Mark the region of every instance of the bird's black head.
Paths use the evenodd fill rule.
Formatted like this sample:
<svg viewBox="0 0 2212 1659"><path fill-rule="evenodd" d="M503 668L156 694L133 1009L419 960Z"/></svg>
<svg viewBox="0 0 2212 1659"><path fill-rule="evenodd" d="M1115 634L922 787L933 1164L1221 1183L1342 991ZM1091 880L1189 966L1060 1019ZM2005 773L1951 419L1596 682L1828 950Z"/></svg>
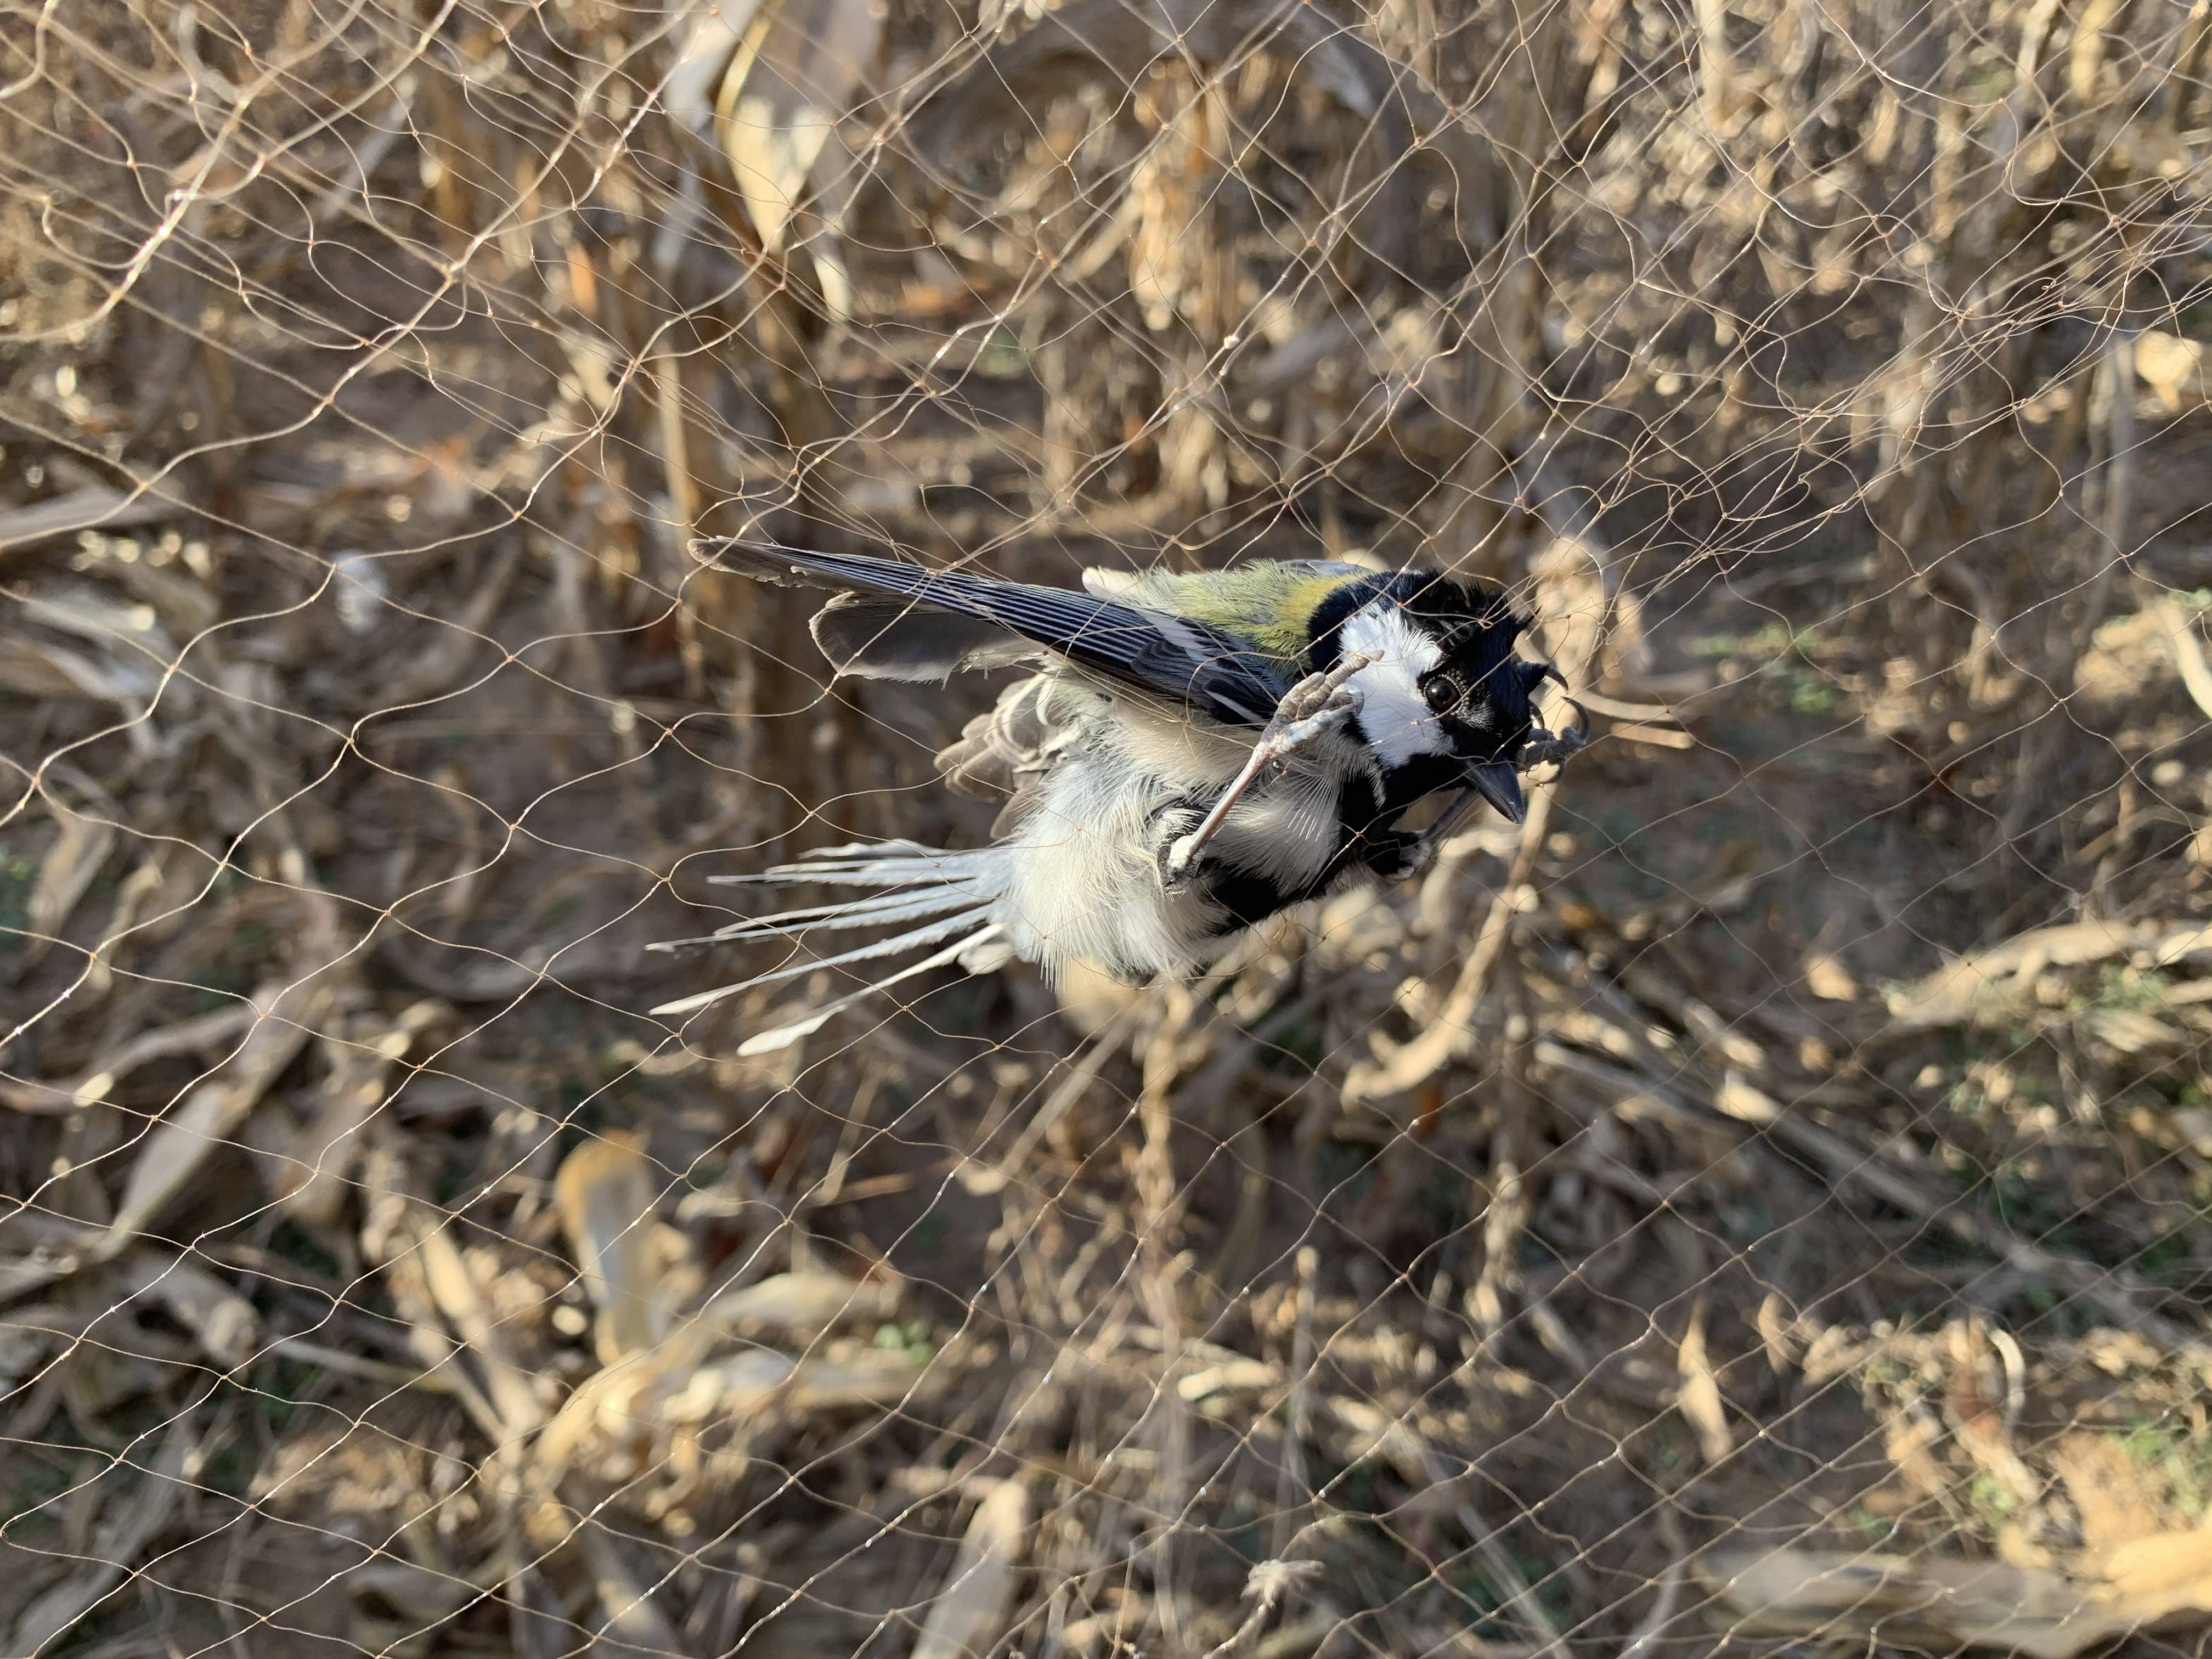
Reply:
<svg viewBox="0 0 2212 1659"><path fill-rule="evenodd" d="M1407 571L1355 582L1331 599L1334 615L1316 616L1317 629L1340 631L1356 649L1378 631L1371 620L1377 601L1400 615L1420 644L1417 650L1389 652L1394 662L1376 672L1365 720L1395 794L1462 787L1476 788L1506 816L1518 820L1523 806L1514 764L1536 730L1535 692L1545 678L1557 677L1549 665L1522 659L1515 648L1530 622L1495 584L1427 572Z"/></svg>
<svg viewBox="0 0 2212 1659"><path fill-rule="evenodd" d="M1530 619L1513 608L1502 588L1467 580L1430 576L1399 599L1402 606L1436 641L1442 654L1437 665L1419 678L1421 692L1449 742L1453 758L1469 765L1511 762L1535 726L1536 689L1553 672L1549 665L1518 658L1516 646Z"/></svg>

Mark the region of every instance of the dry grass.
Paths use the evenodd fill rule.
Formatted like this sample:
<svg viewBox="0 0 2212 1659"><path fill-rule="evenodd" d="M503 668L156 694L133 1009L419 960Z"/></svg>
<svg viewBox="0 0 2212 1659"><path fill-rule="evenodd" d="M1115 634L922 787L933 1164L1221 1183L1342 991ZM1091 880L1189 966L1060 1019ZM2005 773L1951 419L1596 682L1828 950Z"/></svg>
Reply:
<svg viewBox="0 0 2212 1659"><path fill-rule="evenodd" d="M1544 1656L2191 1646L2212 1608L2208 848L2212 161L2206 4L1387 0L1347 31L1313 6L776 0L704 15L592 0L411 8L12 2L0 6L0 1333L7 1498L0 1631L11 1654ZM1078 568L1316 551L1443 562L1518 584L1602 734L1514 834L1472 831L1416 889L1356 890L1273 927L1206 982L1125 996L1003 974L834 1026L793 1054L734 1059L766 996L673 1027L640 1013L726 966L641 949L726 915L707 877L848 835L982 836L926 766L975 699L823 685L797 597L696 570L688 537L745 527L1069 582Z"/></svg>

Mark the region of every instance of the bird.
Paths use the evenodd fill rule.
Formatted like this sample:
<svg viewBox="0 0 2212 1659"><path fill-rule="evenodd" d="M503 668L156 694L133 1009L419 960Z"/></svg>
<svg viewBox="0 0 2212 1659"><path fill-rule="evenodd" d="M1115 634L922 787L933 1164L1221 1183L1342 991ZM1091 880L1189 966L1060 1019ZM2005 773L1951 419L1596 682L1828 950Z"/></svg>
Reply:
<svg viewBox="0 0 2212 1659"><path fill-rule="evenodd" d="M1258 560L1204 572L1085 570L1082 592L747 538L694 543L702 563L766 582L830 590L810 632L837 675L940 685L959 672L1025 668L935 761L939 775L956 793L1004 799L988 845L952 851L902 839L838 846L764 871L713 878L726 885L835 889L837 899L753 917L657 948L876 933L883 936L660 1005L654 1016L687 1016L733 994L825 969L857 974L861 986L746 1037L741 1055L787 1047L882 990L943 968L982 975L1020 958L1052 978L1079 963L1128 985L1203 972L1255 924L1365 873L1389 882L1417 874L1482 802L1516 824L1526 816L1520 771L1568 759L1584 744L1588 715L1569 697L1574 723L1554 733L1539 720L1538 696L1558 668L1516 652L1532 623L1498 584L1431 569L1382 570L1336 560ZM1413 807L1439 793L1447 804L1425 830L1402 827ZM915 952L920 959L886 973L884 963Z"/></svg>

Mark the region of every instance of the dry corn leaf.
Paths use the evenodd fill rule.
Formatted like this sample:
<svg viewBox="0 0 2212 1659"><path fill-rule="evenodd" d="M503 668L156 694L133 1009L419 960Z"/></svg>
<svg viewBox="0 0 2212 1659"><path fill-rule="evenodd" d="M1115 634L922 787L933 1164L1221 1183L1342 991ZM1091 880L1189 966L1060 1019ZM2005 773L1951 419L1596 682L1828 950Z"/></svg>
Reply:
<svg viewBox="0 0 2212 1659"><path fill-rule="evenodd" d="M1212 1365L1179 1378L1176 1387L1179 1398L1195 1404L1216 1395L1229 1392L1259 1393L1286 1387L1287 1380L1279 1367L1264 1361L1241 1358Z"/></svg>
<svg viewBox="0 0 2212 1659"><path fill-rule="evenodd" d="M332 1066L317 1093L311 1116L279 1174L280 1205L291 1215L313 1225L334 1223L350 1186L348 1177L359 1149L360 1132L387 1097L386 1078L391 1066L404 1057L416 1036L448 1012L445 1004L428 999L410 1006L385 1030L327 1042Z"/></svg>
<svg viewBox="0 0 2212 1659"><path fill-rule="evenodd" d="M701 1320L680 1325L659 1346L597 1373L571 1395L538 1439L534 1462L550 1486L587 1462L603 1475L626 1480L664 1455L665 1437L724 1423L747 1423L769 1413L796 1414L858 1406L896 1404L910 1395L924 1373L906 1353L870 1349L842 1356L811 1356L800 1360L757 1346L708 1360L705 1356L719 1334Z"/></svg>
<svg viewBox="0 0 2212 1659"><path fill-rule="evenodd" d="M652 1457L654 1441L668 1426L668 1403L702 1358L712 1337L696 1322L682 1326L656 1348L608 1367L590 1376L564 1401L532 1448L533 1465L550 1490L577 1467L586 1465L603 1475L629 1480ZM788 1373L780 1373L766 1383L772 1389ZM762 1350L763 1358L790 1363Z"/></svg>
<svg viewBox="0 0 2212 1659"><path fill-rule="evenodd" d="M1960 1645L2004 1649L2041 1659L2067 1659L2095 1644L2152 1626L2212 1615L2212 1528L2138 1539L2072 1573L2004 1564L1796 1549L1719 1551L1700 1559L1698 1571L1741 1633L1818 1634L1830 1640L1942 1648Z"/></svg>
<svg viewBox="0 0 2212 1659"><path fill-rule="evenodd" d="M660 1281L654 1215L656 1192L649 1164L635 1136L617 1133L583 1143L567 1157L556 1176L556 1203L573 1257L596 1311L594 1345L602 1365L613 1365L653 1347L666 1335L671 1321Z"/></svg>
<svg viewBox="0 0 2212 1659"><path fill-rule="evenodd" d="M592 1647L639 1654L678 1655L689 1650L652 1596L650 1586L641 1579L602 1525L586 1524L580 1530L583 1553L605 1619Z"/></svg>
<svg viewBox="0 0 2212 1659"><path fill-rule="evenodd" d="M1003 1480L977 1505L951 1571L936 1597L913 1653L913 1659L976 1659L991 1651L1005 1626L1015 1578L1022 1559L1030 1517L1028 1492L1018 1480Z"/></svg>
<svg viewBox="0 0 2212 1659"><path fill-rule="evenodd" d="M420 1364L419 1382L451 1394L459 1400L483 1432L496 1443L504 1443L505 1425L501 1413L459 1358L460 1346L443 1328L435 1297L430 1292L418 1253L407 1249L386 1263L383 1280L405 1329L409 1346Z"/></svg>
<svg viewBox="0 0 2212 1659"><path fill-rule="evenodd" d="M100 1260L114 1257L149 1225L185 1186L212 1152L223 1145L273 1081L298 1053L326 1012L333 994L326 986L285 986L265 984L252 999L257 1017L217 1075L197 1086L177 1110L152 1130L135 1162L114 1218L94 1252Z"/></svg>
<svg viewBox="0 0 2212 1659"><path fill-rule="evenodd" d="M895 1286L872 1282L855 1281L831 1273L796 1271L775 1275L713 1297L698 1316L719 1331L757 1333L771 1328L805 1343L843 1318L885 1317L896 1309L897 1297Z"/></svg>
<svg viewBox="0 0 2212 1659"><path fill-rule="evenodd" d="M2204 343L2158 331L2146 331L2134 340L2134 368L2138 377L2152 390L2169 413L2174 414L2207 401L2212 382L2206 372Z"/></svg>
<svg viewBox="0 0 2212 1659"><path fill-rule="evenodd" d="M0 508L0 548L20 549L35 543L95 527L107 532L153 522L176 516L182 509L143 491L129 492L103 484L93 484L27 506Z"/></svg>
<svg viewBox="0 0 2212 1659"><path fill-rule="evenodd" d="M1892 992L1888 998L1893 1023L1887 1035L1898 1036L1968 1021L1983 1009L1994 1007L2008 993L2032 984L2044 968L2079 966L2148 950L2162 963L2176 961L2200 948L2203 930L2173 922L2154 921L2128 923L2091 921L2028 930L1993 948L1964 956L1908 986Z"/></svg>
<svg viewBox="0 0 2212 1659"><path fill-rule="evenodd" d="M1705 1306L1698 1303L1679 1347L1680 1379L1676 1394L1676 1405L1696 1434L1702 1454L1708 1465L1721 1463L1734 1449L1734 1438L1726 1419L1721 1391L1707 1352Z"/></svg>
<svg viewBox="0 0 2212 1659"><path fill-rule="evenodd" d="M661 99L672 117L690 131L704 134L713 118L716 89L723 79L745 32L759 9L756 0L723 0L698 12L662 88Z"/></svg>
<svg viewBox="0 0 2212 1659"><path fill-rule="evenodd" d="M2181 1030L2146 1011L2122 1007L2085 1010L2081 1023L2097 1041L2122 1054L2135 1055L2180 1048L2189 1040Z"/></svg>
<svg viewBox="0 0 2212 1659"><path fill-rule="evenodd" d="M882 20L868 0L769 0L751 19L721 86L715 112L716 135L732 167L741 196L766 248L780 252L785 248L791 220L836 122L850 112L880 40Z"/></svg>
<svg viewBox="0 0 2212 1659"><path fill-rule="evenodd" d="M251 1303L212 1273L189 1259L149 1248L133 1251L123 1266L131 1297L145 1297L156 1303L192 1334L204 1352L226 1371L242 1364L252 1355L258 1336L258 1319Z"/></svg>
<svg viewBox="0 0 2212 1659"><path fill-rule="evenodd" d="M187 573L188 566L156 564L149 559L141 558L111 565L112 574L136 598L153 606L159 619L177 638L190 638L212 626L221 616L221 602L211 586Z"/></svg>
<svg viewBox="0 0 2212 1659"><path fill-rule="evenodd" d="M76 1080L50 1084L0 1080L0 1100L21 1111L65 1112L105 1100L119 1080L150 1060L208 1048L250 1028L257 1016L254 1007L243 1005L222 1008L169 1025L148 1028L105 1054L93 1068Z"/></svg>
<svg viewBox="0 0 2212 1659"><path fill-rule="evenodd" d="M799 1375L799 1364L786 1355L763 1349L749 1349L699 1366L661 1401L662 1420L672 1424L701 1425L714 1420L755 1414Z"/></svg>
<svg viewBox="0 0 2212 1659"><path fill-rule="evenodd" d="M125 602L100 588L70 583L23 594L25 612L38 623L93 643L149 678L177 656L176 646L161 626L157 608L149 604Z"/></svg>
<svg viewBox="0 0 2212 1659"><path fill-rule="evenodd" d="M863 1350L842 1358L813 1357L797 1361L768 1351L753 1348L700 1366L667 1407L672 1420L700 1422L758 1411L776 1394L793 1409L801 1412L896 1403L912 1391L921 1374L920 1367L902 1352Z"/></svg>
<svg viewBox="0 0 2212 1659"><path fill-rule="evenodd" d="M23 945L25 962L33 963L44 956L107 859L118 836L115 824L56 805L60 834L43 860L27 905L29 937Z"/></svg>
<svg viewBox="0 0 2212 1659"><path fill-rule="evenodd" d="M505 1441L518 1439L538 1427L545 1419L545 1409L530 1377L514 1362L498 1322L479 1290L468 1263L443 1227L432 1227L420 1236L416 1252L428 1291L443 1317L470 1349L483 1376L485 1392L499 1419Z"/></svg>
<svg viewBox="0 0 2212 1659"><path fill-rule="evenodd" d="M0 1219L0 1243L8 1253L0 1256L0 1306L18 1299L79 1272L99 1237L97 1230L21 1205Z"/></svg>
<svg viewBox="0 0 2212 1659"><path fill-rule="evenodd" d="M34 1655L68 1631L106 1598L134 1568L140 1555L162 1530L185 1490L184 1471L196 1444L199 1426L197 1414L188 1411L177 1419L134 1491L126 1498L118 1492L108 1498L105 1515L76 1571L39 1597L18 1619L6 1651L12 1655ZM127 1455L112 1468L128 1467Z"/></svg>
<svg viewBox="0 0 2212 1659"><path fill-rule="evenodd" d="M40 700L82 696L136 708L131 688L88 659L46 641L18 636L0 639L0 690Z"/></svg>
<svg viewBox="0 0 2212 1659"><path fill-rule="evenodd" d="M1849 1001L1856 1000L1860 994L1860 988L1855 977L1838 959L1824 952L1815 952L1806 958L1805 975L1808 989L1816 997L1827 1000Z"/></svg>

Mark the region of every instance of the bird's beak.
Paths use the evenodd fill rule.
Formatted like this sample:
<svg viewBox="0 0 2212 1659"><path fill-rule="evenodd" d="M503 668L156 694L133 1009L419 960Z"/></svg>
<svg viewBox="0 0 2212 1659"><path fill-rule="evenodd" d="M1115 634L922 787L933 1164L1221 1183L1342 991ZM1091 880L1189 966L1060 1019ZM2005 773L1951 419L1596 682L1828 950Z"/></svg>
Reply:
<svg viewBox="0 0 2212 1659"><path fill-rule="evenodd" d="M1493 763L1468 767L1465 782L1478 793L1508 821L1517 825L1526 818L1526 802L1518 779L1510 764Z"/></svg>

